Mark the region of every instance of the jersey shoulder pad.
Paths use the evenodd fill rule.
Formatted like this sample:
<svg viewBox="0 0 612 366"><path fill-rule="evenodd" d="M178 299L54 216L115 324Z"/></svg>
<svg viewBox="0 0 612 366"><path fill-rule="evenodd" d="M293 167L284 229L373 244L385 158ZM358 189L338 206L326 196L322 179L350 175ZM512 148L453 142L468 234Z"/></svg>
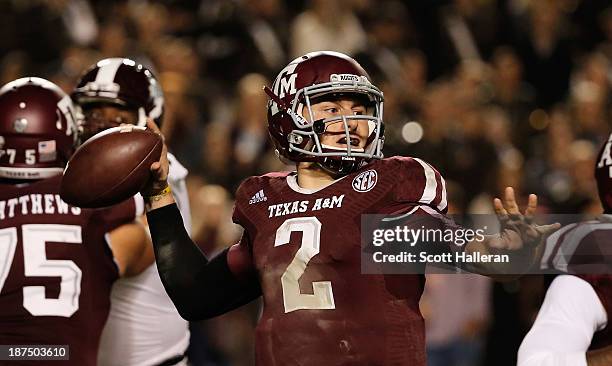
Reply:
<svg viewBox="0 0 612 366"><path fill-rule="evenodd" d="M430 164L418 158L410 157L395 156L384 160L388 168L383 170L388 174L391 174L396 183L394 187L394 197L396 202L401 203L410 203L418 205L426 205L432 207L441 212L445 213L447 209L447 202L446 183L439 171Z"/></svg>

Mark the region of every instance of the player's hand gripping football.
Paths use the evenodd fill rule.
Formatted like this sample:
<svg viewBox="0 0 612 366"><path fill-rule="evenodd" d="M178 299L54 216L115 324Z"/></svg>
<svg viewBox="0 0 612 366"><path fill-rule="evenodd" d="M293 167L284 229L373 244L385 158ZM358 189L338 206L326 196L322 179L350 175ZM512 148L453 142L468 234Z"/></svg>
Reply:
<svg viewBox="0 0 612 366"><path fill-rule="evenodd" d="M510 250L519 250L525 248L533 248L537 246L549 235L560 228L560 224L538 225L534 223L534 217L537 207L537 196L534 194L530 194L528 200L528 205L523 214L520 211L515 199L514 189L511 187L506 187L504 194L504 200L497 198L494 199L494 208L501 226L500 231L500 235L489 241L488 246L493 249Z"/></svg>
<svg viewBox="0 0 612 366"><path fill-rule="evenodd" d="M151 172L151 177L141 190L142 197L152 197L161 194L168 186L167 177L168 179L169 165L167 157L167 148L164 137L156 124L151 119L147 119L147 128L161 136L164 143L161 155L160 160L152 164L150 168Z"/></svg>

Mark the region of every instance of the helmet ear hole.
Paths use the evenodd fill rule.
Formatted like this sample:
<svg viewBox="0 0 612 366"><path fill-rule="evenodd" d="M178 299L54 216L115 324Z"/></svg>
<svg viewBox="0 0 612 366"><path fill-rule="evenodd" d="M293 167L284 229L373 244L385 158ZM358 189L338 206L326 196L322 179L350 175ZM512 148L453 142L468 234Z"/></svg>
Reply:
<svg viewBox="0 0 612 366"><path fill-rule="evenodd" d="M298 144L296 145L302 144L303 140L304 140L303 137L293 132L291 132L287 137L288 142L294 144Z"/></svg>

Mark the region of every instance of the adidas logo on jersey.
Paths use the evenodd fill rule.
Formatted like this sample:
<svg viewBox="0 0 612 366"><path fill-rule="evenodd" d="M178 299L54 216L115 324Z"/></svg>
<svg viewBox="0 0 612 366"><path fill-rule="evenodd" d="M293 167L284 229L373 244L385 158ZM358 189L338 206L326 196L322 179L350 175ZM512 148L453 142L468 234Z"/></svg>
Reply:
<svg viewBox="0 0 612 366"><path fill-rule="evenodd" d="M252 204L260 202L267 201L267 198L264 193L263 189L259 191L250 199L249 204Z"/></svg>

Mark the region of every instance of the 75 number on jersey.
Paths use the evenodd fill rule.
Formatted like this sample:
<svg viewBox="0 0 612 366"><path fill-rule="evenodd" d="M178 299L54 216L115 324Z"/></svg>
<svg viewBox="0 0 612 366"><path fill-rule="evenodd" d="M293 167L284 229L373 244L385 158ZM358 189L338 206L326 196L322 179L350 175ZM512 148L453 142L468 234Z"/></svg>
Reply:
<svg viewBox="0 0 612 366"><path fill-rule="evenodd" d="M24 275L28 277L61 277L59 298L45 298L45 286L23 286L23 307L34 316L53 316L70 317L79 309L79 298L81 287L82 270L72 261L68 260L47 259L45 246L47 241L74 244L82 244L81 226L56 224L26 224L21 227L23 241ZM18 242L18 234L16 226L0 230L0 294L9 274Z"/></svg>

